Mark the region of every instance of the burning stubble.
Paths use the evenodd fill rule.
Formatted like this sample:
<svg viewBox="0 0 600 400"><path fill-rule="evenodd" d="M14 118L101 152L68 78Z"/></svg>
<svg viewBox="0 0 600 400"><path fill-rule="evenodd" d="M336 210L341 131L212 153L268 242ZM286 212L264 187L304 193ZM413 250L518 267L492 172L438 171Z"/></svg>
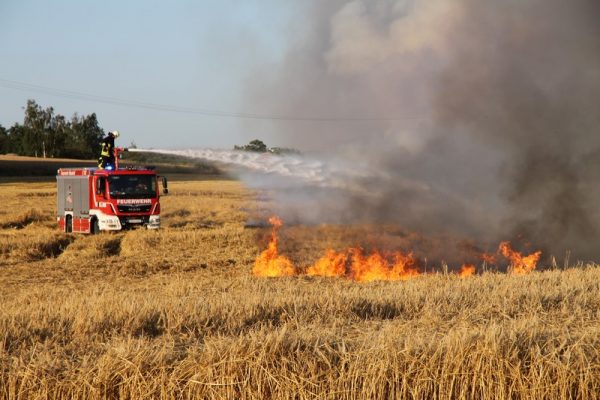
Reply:
<svg viewBox="0 0 600 400"><path fill-rule="evenodd" d="M590 0L538 0L516 1L434 0L428 1L358 0L307 3L306 14L298 16L300 28L293 31L287 56L278 70L256 74L248 91L249 104L284 115L341 117L339 121L322 123L248 124L249 128L269 131L286 145L301 147L365 165L376 172L348 178L349 186L363 190L323 190L299 186L278 193L284 217L292 220L394 222L423 233L446 232L495 244L509 237L541 247L545 254L560 256L570 249L578 259L598 258L597 242L600 237L600 213L596 204L599 191L600 115L600 4ZM374 118L356 122L342 118L356 115Z"/></svg>
<svg viewBox="0 0 600 400"><path fill-rule="evenodd" d="M302 275L333 278L345 278L360 282L385 281L405 281L422 275L424 271L422 266L423 262L412 253L405 253L401 251L386 253L379 250L375 250L367 254L362 248L352 247L342 251L327 249L324 255L311 265L303 267L295 266L291 260L280 253L278 243L278 233L283 224L282 219L276 216L272 216L268 219L272 227L271 235L266 249L256 258L252 272L256 276L269 278ZM518 252L513 250L509 242L503 242L499 245L497 253L509 262L508 272L514 275L526 275L535 270L542 253L538 251L525 256ZM474 275L478 268L472 264L464 263L457 273L463 279ZM494 264L498 263L497 258L493 258L488 254L484 253L479 257Z"/></svg>

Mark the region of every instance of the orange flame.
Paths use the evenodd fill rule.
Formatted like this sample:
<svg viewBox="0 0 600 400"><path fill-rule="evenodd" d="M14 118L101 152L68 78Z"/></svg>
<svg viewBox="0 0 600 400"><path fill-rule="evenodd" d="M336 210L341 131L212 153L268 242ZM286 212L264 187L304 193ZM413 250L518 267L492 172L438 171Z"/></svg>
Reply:
<svg viewBox="0 0 600 400"><path fill-rule="evenodd" d="M350 248L344 252L338 252L332 249L326 251L324 255L312 265L306 268L306 275L310 276L333 277L344 277L360 282L366 282L382 280L391 281L407 280L420 275L418 260L411 253L396 252L385 255L376 250L369 254L365 254L362 248ZM299 271L287 257L278 254L277 239L277 233L283 222L279 217L273 216L268 220L272 227L271 238L267 248L257 257L252 271L255 276L274 277L300 275ZM541 256L541 250L526 256L510 248L510 242L501 242L497 251L510 261L510 270L512 274L521 275L529 273L534 270ZM476 267L472 264L463 264L458 274L462 279L476 274ZM497 256L485 252L480 258L487 264L497 264Z"/></svg>
<svg viewBox="0 0 600 400"><path fill-rule="evenodd" d="M311 276L334 277L341 277L346 275L346 265L348 261L348 255L343 253L339 253L334 250L327 250L326 254L321 258L312 266L307 269L307 275Z"/></svg>
<svg viewBox="0 0 600 400"><path fill-rule="evenodd" d="M350 248L345 253L341 253L334 250L327 250L326 254L313 265L308 268L306 273L310 276L335 277L346 277L361 282L367 282L379 280L405 280L418 275L417 263L411 252L408 256L400 252L393 253L391 257L394 261L389 263L388 258L376 251L366 256L361 248Z"/></svg>
<svg viewBox="0 0 600 400"><path fill-rule="evenodd" d="M463 264L459 273L459 277L464 278L469 277L475 274L476 270L476 269L475 265L471 264Z"/></svg>
<svg viewBox="0 0 600 400"><path fill-rule="evenodd" d="M418 268L418 262L414 257L412 252L407 254L400 252L395 252L393 255L394 263L392 266L390 273L390 280L407 280L413 277L420 275Z"/></svg>
<svg viewBox="0 0 600 400"><path fill-rule="evenodd" d="M275 216L268 219L273 228L270 241L267 249L262 252L257 258L252 271L255 276L268 277L293 276L296 272L292 262L286 257L278 255L277 238L277 232L283 223L281 219Z"/></svg>
<svg viewBox="0 0 600 400"><path fill-rule="evenodd" d="M512 249L509 242L505 241L505 242L500 243L498 252L502 254L505 258L509 259L510 263L511 273L517 275L524 275L529 273L535 269L536 265L539 260L541 256L542 252L540 251L535 252L527 256L522 256L522 254Z"/></svg>
<svg viewBox="0 0 600 400"><path fill-rule="evenodd" d="M388 280L390 269L388 262L380 253L375 252L367 256L364 255L362 249L357 248L353 248L348 250L352 256L352 261L350 269L351 270L349 276L353 279L360 282L366 282L378 280Z"/></svg>

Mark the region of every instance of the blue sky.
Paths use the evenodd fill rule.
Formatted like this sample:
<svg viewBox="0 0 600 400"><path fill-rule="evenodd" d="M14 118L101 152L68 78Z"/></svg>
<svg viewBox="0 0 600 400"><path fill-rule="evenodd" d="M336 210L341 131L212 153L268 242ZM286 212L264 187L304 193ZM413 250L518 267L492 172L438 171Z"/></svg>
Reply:
<svg viewBox="0 0 600 400"><path fill-rule="evenodd" d="M206 109L236 112L258 112L268 114L270 110L248 110L243 101L245 86L254 73L274 65L283 57L292 20L298 11L288 2L273 0L128 1L22 0L0 0L0 79L112 98L198 109ZM53 106L56 112L69 117L75 112L82 114L97 113L101 126L106 130L120 129L124 146L134 140L140 147L166 147L170 148L209 147L227 148L247 140L250 136L245 130L245 120L143 109L55 96L37 91L10 89L0 81L0 124L6 127L23 120L23 106L30 97L44 107Z"/></svg>

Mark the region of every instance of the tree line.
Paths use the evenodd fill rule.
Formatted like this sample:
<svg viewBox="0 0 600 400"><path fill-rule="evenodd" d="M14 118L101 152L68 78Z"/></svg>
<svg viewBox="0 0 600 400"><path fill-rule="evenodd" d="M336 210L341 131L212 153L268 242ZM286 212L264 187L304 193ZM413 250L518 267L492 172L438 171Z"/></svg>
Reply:
<svg viewBox="0 0 600 400"><path fill-rule="evenodd" d="M85 116L74 115L69 119L60 114L56 114L53 107L43 108L33 100L27 100L23 124L17 123L7 129L0 125L0 154L14 153L18 155L54 158L77 158L88 159L98 157L99 145L104 135L104 130L100 127L95 113Z"/></svg>
<svg viewBox="0 0 600 400"><path fill-rule="evenodd" d="M273 147L269 148L264 142L258 139L250 141L247 145L235 145L233 150L239 151L243 151L263 153L267 153L267 152L280 155L289 154L302 154L298 150L291 148L277 147Z"/></svg>

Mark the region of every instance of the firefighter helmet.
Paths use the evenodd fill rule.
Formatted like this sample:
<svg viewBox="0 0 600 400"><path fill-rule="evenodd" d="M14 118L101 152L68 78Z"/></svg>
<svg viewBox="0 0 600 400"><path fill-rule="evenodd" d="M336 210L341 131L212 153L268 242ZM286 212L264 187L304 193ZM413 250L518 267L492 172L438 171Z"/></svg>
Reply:
<svg viewBox="0 0 600 400"><path fill-rule="evenodd" d="M115 138L118 138L120 134L118 130L117 132L116 130L109 133Z"/></svg>

